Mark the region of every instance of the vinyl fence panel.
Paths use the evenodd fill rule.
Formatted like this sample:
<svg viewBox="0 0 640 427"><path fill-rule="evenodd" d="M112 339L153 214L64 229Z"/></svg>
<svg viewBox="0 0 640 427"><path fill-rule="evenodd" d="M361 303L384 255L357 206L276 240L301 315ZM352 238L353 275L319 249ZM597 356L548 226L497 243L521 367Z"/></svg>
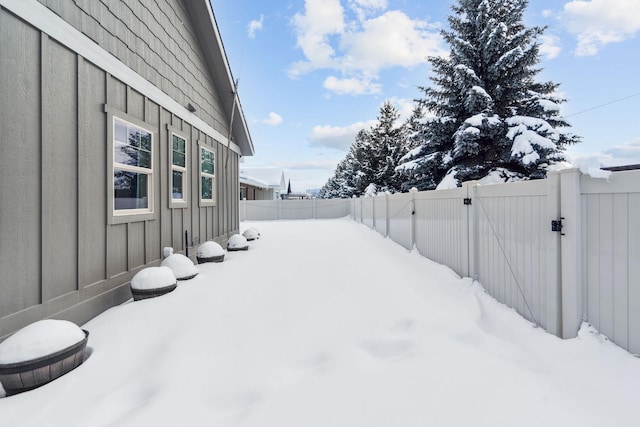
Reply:
<svg viewBox="0 0 640 427"><path fill-rule="evenodd" d="M437 262L447 265L462 276L468 276L468 211L469 207L462 202L467 196L467 188L457 188L459 189L420 192L415 194L415 244L420 254Z"/></svg>
<svg viewBox="0 0 640 427"><path fill-rule="evenodd" d="M394 241L409 250L413 249L413 229L412 225L414 208L414 193L402 193L392 195L388 197L388 236Z"/></svg>
<svg viewBox="0 0 640 427"><path fill-rule="evenodd" d="M586 317L598 330L622 347L640 355L640 170L614 173L608 181L582 176L581 181L583 264L582 276L585 302Z"/></svg>
<svg viewBox="0 0 640 427"><path fill-rule="evenodd" d="M374 198L370 197L360 198L361 202L361 218L362 218L361 222L366 225L373 229L374 227L374 217L375 219L374 210Z"/></svg>
<svg viewBox="0 0 640 427"><path fill-rule="evenodd" d="M351 201L350 199L315 199L315 219L327 219L340 218L349 216Z"/></svg>
<svg viewBox="0 0 640 427"><path fill-rule="evenodd" d="M386 194L382 194L377 196L373 197L374 208L375 212L375 221L374 225L376 230L383 236L387 236L387 218L388 214L387 209L387 200L388 196Z"/></svg>
<svg viewBox="0 0 640 427"><path fill-rule="evenodd" d="M559 333L559 296L557 274L548 274L556 271L559 246L559 235L551 230L551 221L555 219L557 201L548 192L546 181L541 180L518 183L475 187L473 201L476 212L475 230L476 240L474 254L477 260L477 276L489 294L498 300L513 308L524 317L542 326L555 333Z"/></svg>

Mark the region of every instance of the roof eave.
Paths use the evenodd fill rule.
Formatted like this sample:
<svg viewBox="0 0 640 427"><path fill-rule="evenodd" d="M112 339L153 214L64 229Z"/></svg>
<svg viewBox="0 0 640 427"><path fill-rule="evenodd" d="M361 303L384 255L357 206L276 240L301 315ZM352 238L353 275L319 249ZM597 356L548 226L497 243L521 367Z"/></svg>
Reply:
<svg viewBox="0 0 640 427"><path fill-rule="evenodd" d="M188 12L214 82L219 91L220 101L226 117L230 120L232 107L234 110L231 136L233 142L239 146L242 156L252 156L255 151L241 104L239 98L234 101L236 94L236 85L232 74L216 20L209 0L184 2ZM213 39L216 43L210 43Z"/></svg>

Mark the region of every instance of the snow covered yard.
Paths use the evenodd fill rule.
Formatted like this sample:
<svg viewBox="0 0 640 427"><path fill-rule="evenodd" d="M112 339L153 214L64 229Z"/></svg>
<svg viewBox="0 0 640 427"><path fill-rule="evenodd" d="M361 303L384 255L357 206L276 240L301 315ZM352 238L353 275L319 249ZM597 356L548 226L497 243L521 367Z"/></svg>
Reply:
<svg viewBox="0 0 640 427"><path fill-rule="evenodd" d="M90 332L88 360L76 370L39 389L0 400L0 426L471 426L631 426L640 424L637 405L640 400L640 360L606 340L585 324L578 338L563 341L537 328L484 293L480 286L458 276L449 269L409 252L365 227L347 219L242 223L240 228L256 227L262 238L251 242L249 252L229 252L223 263L198 265L199 276L179 283L177 290L162 297L124 304L107 311L82 327Z"/></svg>

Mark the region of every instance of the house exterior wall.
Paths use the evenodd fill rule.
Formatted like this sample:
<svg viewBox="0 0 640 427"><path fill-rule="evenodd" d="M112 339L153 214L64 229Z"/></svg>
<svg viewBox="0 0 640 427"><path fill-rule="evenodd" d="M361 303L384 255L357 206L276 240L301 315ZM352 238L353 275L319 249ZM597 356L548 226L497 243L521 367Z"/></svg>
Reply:
<svg viewBox="0 0 640 427"><path fill-rule="evenodd" d="M215 139L202 121L208 122L222 134L227 134L211 82L199 75L187 77L191 81L197 81L198 88L187 87L178 78L173 87L144 66L137 68L177 98L199 95L198 111L202 118L176 115L174 106L163 105L113 75L45 32L14 14L0 3L0 132L3 138L0 162L0 278L0 339L31 322L48 317L67 319L81 324L108 308L130 298L129 283L134 274L146 266L159 265L163 247L170 246L180 253L209 239L222 243L239 228L239 153L236 146ZM109 161L114 117L140 124L153 133L153 218L114 221L111 209L113 193L113 164ZM187 138L189 198L184 208L172 208L170 204L170 135L173 130ZM103 25L116 25L114 34L128 34L114 18L106 18L103 2L42 1L64 18L90 32L86 19L95 15ZM212 149L216 156L216 206L202 206L199 202L199 145ZM186 42L165 41L160 46L195 50L187 56L197 59L197 44L193 45L180 2L169 2L160 24L164 29L182 21ZM102 26L96 38L105 46L118 52L120 42L113 40ZM154 55L166 57L168 52L151 54L153 66L168 73L167 81L176 77ZM126 57L132 69L139 60L127 49ZM128 26L144 33L139 23L128 22ZM125 2L109 2L122 9ZM136 13L142 5L132 6ZM185 243L185 230L190 240ZM140 42L130 40L129 46Z"/></svg>
<svg viewBox="0 0 640 427"><path fill-rule="evenodd" d="M208 72L208 68L191 25L185 5L182 0L38 0L78 30L147 80L165 92L184 107L190 103L196 108L195 114L221 132L226 132L228 121L227 115L221 110L217 91Z"/></svg>
<svg viewBox="0 0 640 427"><path fill-rule="evenodd" d="M240 184L242 195L246 200L273 200L276 198L274 193L275 189L267 189L254 186L249 184L244 184L242 183Z"/></svg>

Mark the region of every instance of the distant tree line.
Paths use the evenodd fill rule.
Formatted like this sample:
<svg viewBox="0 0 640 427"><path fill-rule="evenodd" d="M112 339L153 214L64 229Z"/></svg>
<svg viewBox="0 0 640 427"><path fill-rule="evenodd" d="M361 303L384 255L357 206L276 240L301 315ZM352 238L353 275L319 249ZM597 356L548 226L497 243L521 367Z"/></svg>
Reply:
<svg viewBox="0 0 640 427"><path fill-rule="evenodd" d="M371 194L382 191L403 192L415 187L420 190L459 186L462 182L487 177L504 182L543 178L551 165L565 160L563 152L568 145L580 142L578 137L562 130L570 125L560 116L560 105L567 101L557 95L558 84L551 82L538 82L535 78L541 69L536 67L539 61L538 37L543 34L544 27L524 27L522 21L528 0L457 0L448 19L450 29L441 31L450 48L449 57L428 57L434 75L430 79L433 86L419 87L423 98L416 99L413 115L405 122L399 122L399 113L390 102L385 102L374 126L359 132L345 157L338 165L335 172L318 194L323 198L341 198Z"/></svg>

